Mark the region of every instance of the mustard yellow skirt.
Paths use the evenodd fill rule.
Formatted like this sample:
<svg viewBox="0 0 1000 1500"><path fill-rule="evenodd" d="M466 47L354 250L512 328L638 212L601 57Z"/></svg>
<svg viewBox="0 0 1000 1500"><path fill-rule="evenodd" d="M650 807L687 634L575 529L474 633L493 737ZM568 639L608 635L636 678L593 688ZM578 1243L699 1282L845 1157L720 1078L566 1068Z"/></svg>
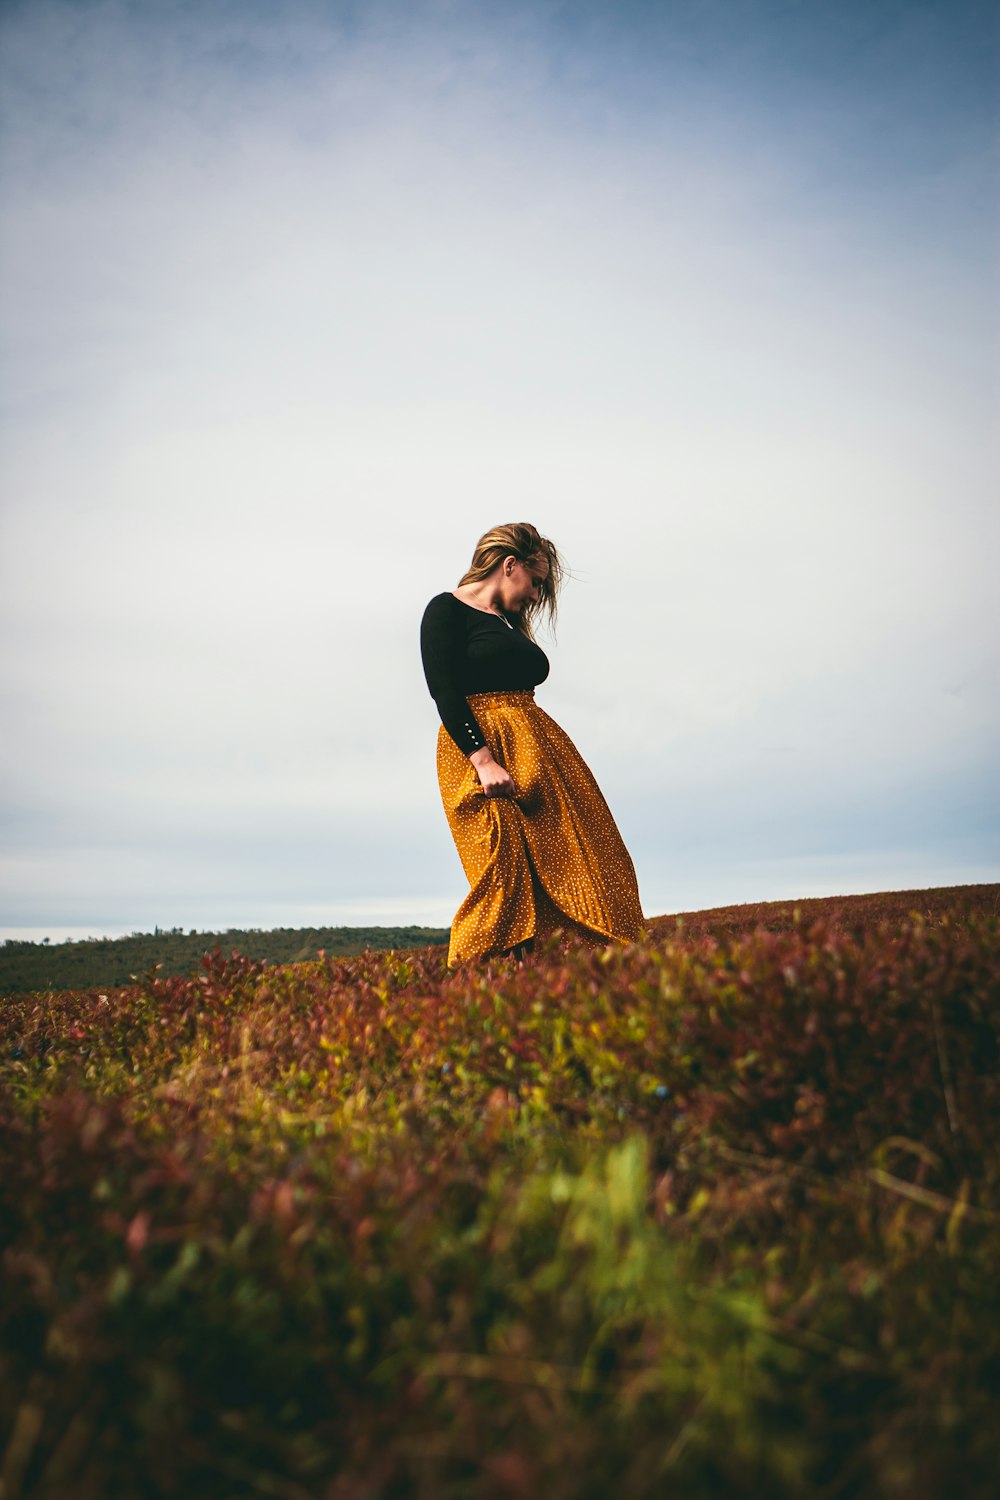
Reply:
<svg viewBox="0 0 1000 1500"><path fill-rule="evenodd" d="M532 691L474 694L467 698L496 760L510 772L517 798L485 796L471 763L441 726L437 747L437 769L445 813L471 890L451 923L449 965L506 951L532 937L542 938L557 928L590 943L637 940L644 926L634 867L596 780L567 734L535 703Z"/></svg>

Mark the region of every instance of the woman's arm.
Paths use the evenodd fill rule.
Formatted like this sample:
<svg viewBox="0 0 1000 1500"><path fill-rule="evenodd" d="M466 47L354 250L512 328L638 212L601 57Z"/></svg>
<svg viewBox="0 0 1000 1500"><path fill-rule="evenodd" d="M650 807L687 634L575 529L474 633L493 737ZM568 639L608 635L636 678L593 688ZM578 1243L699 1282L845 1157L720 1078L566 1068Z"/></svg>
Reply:
<svg viewBox="0 0 1000 1500"><path fill-rule="evenodd" d="M425 677L445 729L462 752L470 759L486 795L514 795L514 784L508 773L496 760L459 684L464 638L461 626L461 606L457 606L451 595L441 594L429 602L421 623L421 653Z"/></svg>
<svg viewBox="0 0 1000 1500"><path fill-rule="evenodd" d="M451 596L443 594L431 600L425 610L421 624L420 639L423 668L429 690L436 703L442 723L463 754L470 755L486 745L486 740L460 686L460 669L464 641Z"/></svg>

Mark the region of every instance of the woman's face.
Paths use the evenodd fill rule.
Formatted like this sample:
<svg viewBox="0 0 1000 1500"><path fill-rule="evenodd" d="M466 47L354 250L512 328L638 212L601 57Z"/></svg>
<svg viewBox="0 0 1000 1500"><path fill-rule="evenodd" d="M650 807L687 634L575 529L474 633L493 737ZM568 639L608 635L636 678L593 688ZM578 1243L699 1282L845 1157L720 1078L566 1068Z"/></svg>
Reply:
<svg viewBox="0 0 1000 1500"><path fill-rule="evenodd" d="M543 556L537 556L530 559L526 563L512 557L507 557L501 565L501 606L507 613L518 613L526 604L537 601L541 595L541 586L548 575L549 567L547 559Z"/></svg>

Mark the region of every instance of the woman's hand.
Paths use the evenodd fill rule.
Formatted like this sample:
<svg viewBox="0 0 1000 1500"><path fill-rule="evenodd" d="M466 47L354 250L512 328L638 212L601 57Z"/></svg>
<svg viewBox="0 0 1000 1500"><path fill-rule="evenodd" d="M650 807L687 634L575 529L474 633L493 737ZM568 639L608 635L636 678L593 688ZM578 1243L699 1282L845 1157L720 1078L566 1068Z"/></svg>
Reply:
<svg viewBox="0 0 1000 1500"><path fill-rule="evenodd" d="M516 790L513 780L505 768L496 761L489 747L483 746L472 754L469 758L476 772L481 786L486 796L502 796L516 798Z"/></svg>

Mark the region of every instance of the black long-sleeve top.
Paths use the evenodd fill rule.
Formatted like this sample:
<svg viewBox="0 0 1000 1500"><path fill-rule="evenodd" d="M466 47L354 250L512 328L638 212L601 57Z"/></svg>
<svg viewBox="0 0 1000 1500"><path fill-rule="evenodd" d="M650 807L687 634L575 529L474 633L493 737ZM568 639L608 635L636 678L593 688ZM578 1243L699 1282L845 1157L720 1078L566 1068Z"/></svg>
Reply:
<svg viewBox="0 0 1000 1500"><path fill-rule="evenodd" d="M493 691L520 691L532 689L547 678L550 663L542 649L498 615L478 610L447 592L435 596L427 605L421 623L421 653L427 685L435 701L444 727L464 754L470 755L487 743L467 700L467 695Z"/></svg>

